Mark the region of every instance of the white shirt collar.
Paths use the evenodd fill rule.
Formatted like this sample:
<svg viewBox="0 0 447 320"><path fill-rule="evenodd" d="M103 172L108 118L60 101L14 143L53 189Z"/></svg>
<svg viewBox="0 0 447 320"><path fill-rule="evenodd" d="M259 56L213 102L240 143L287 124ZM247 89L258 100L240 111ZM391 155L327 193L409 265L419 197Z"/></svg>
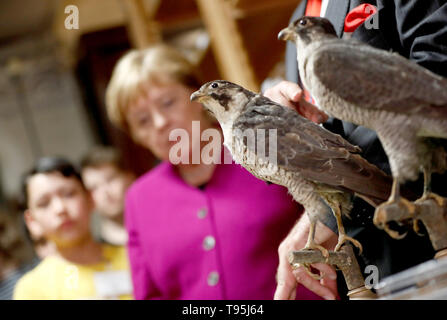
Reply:
<svg viewBox="0 0 447 320"><path fill-rule="evenodd" d="M320 14L320 17L324 17L326 13L328 5L328 4L330 0L323 0L322 3Z"/></svg>

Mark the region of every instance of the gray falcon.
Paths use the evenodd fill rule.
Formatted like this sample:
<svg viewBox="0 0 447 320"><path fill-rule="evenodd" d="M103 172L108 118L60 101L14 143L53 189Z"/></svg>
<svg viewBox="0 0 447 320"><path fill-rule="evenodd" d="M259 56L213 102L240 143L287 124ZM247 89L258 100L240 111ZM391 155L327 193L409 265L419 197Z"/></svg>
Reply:
<svg viewBox="0 0 447 320"><path fill-rule="evenodd" d="M390 177L360 156L360 148L352 145L341 137L302 117L294 110L278 104L263 96L256 94L228 81L216 80L205 84L191 95L191 100L200 102L208 111L214 115L221 125L224 137L224 145L228 148L236 162L240 164L259 179L287 187L294 200L303 205L311 223L306 249L318 249L328 258L328 251L314 242L315 225L318 220L327 223L333 213L337 220L339 239L336 250L349 240L361 250L361 243L346 235L342 222L342 214L348 215L352 206L352 195L360 196L374 206L386 200L390 193L392 181ZM276 158L259 151L271 150L272 142L276 148ZM257 143L249 143L249 132L255 133ZM277 139L271 139L272 134Z"/></svg>
<svg viewBox="0 0 447 320"><path fill-rule="evenodd" d="M279 39L293 41L297 48L297 62L302 83L316 101L318 107L333 117L375 130L388 157L394 181L390 199L376 210L375 221L377 226L381 209L390 204L397 204L414 214L415 206L400 195L400 184L417 178L421 169L424 174L424 193L420 201L430 197L436 200L442 206L446 199L432 193L430 189L431 172L443 173L447 168L447 153L440 145L439 140L447 138L447 79L437 75L398 54L376 49L369 45L353 39L339 39L330 21L324 18L314 17L302 17L292 23L278 34Z"/></svg>

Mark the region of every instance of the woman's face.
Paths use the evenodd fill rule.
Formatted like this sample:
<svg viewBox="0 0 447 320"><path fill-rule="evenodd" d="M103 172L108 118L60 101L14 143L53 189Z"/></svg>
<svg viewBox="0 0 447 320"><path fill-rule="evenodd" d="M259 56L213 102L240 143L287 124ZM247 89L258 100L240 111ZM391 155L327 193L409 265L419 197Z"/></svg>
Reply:
<svg viewBox="0 0 447 320"><path fill-rule="evenodd" d="M172 82L165 84L152 84L147 86L146 94L138 98L135 102L130 104L125 113L130 132L135 141L153 152L156 157L163 160L169 160L169 149L178 142L176 141L169 141L170 132L175 129L182 129L186 130L190 139L188 148L191 155L193 148L197 147L191 139L192 135L192 121L200 121L200 130L202 131L212 126L211 122L205 114L200 103L190 101L190 96L195 90L179 83Z"/></svg>

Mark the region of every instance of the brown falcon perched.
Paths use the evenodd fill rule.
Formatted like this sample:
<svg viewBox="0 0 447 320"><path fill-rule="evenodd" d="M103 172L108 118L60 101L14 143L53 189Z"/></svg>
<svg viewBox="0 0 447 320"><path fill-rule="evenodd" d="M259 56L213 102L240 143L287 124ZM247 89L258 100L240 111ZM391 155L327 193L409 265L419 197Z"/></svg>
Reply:
<svg viewBox="0 0 447 320"><path fill-rule="evenodd" d="M337 221L339 237L336 251L348 240L354 243L361 251L361 246L359 242L345 234L342 222L342 214L348 215L352 205L352 195L358 195L373 205L380 203L388 198L391 188L391 178L375 166L368 162L359 155L360 148L352 145L341 137L302 117L294 110L276 103L261 95L256 94L228 81L217 80L205 84L191 95L191 100L198 101L220 122L224 137L224 144L230 151L235 161L262 180L287 187L289 192L297 202L303 205L311 223L306 249L318 249L328 258L328 251L314 242L314 233L317 220L326 223L334 213ZM249 143L251 132L256 138L256 143ZM269 156L265 155L264 150L269 150ZM271 148L272 143L277 149Z"/></svg>
<svg viewBox="0 0 447 320"><path fill-rule="evenodd" d="M314 17L302 17L292 23L278 34L278 39L293 41L297 48L297 62L302 83L316 101L318 107L333 117L375 130L388 157L394 181L390 200L376 209L375 224L381 223L377 219L380 215L380 209L391 204L403 205L412 214L415 210L414 205L400 196L400 184L406 181L416 179L421 169L424 174L424 193L421 199L433 198L442 206L445 199L430 192L431 173L436 172L443 173L447 168L447 158L445 150L439 144L440 139L447 139L447 79L437 75L398 54L378 49L353 39L339 39L330 21L324 18Z"/></svg>

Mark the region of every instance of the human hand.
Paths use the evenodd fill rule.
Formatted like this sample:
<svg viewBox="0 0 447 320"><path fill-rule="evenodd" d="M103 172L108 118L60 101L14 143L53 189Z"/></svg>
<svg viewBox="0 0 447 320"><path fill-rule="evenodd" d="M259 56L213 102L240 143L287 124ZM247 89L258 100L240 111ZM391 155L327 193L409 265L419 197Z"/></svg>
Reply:
<svg viewBox="0 0 447 320"><path fill-rule="evenodd" d="M294 300L296 297L296 288L299 283L316 294L328 300L336 299L338 293L336 279L336 273L333 267L329 265L320 263L311 266L322 275L322 280L317 280L309 275L303 267L299 267L293 270L288 259L290 252L302 249L306 245L310 224L307 214L303 214L301 218L288 235L281 243L278 250L279 256L279 264L277 274L277 286L274 297L275 300ZM338 239L337 235L330 229L322 224L318 223L316 228L315 237L315 241L330 250L334 249Z"/></svg>
<svg viewBox="0 0 447 320"><path fill-rule="evenodd" d="M328 119L328 115L323 112L314 105L308 102L304 98L304 94L300 87L295 83L287 81L281 81L276 85L268 89L264 92L264 96L272 100L277 103L294 109L304 117L318 124L324 122Z"/></svg>
<svg viewBox="0 0 447 320"><path fill-rule="evenodd" d="M337 280L337 275L334 267L328 264L322 263L316 263L311 265L313 274L320 275L320 279L316 279L309 274L307 270L303 267L298 267L293 269L292 273L295 278L296 283L302 285L319 296L324 298L326 300L334 300L338 297Z"/></svg>

